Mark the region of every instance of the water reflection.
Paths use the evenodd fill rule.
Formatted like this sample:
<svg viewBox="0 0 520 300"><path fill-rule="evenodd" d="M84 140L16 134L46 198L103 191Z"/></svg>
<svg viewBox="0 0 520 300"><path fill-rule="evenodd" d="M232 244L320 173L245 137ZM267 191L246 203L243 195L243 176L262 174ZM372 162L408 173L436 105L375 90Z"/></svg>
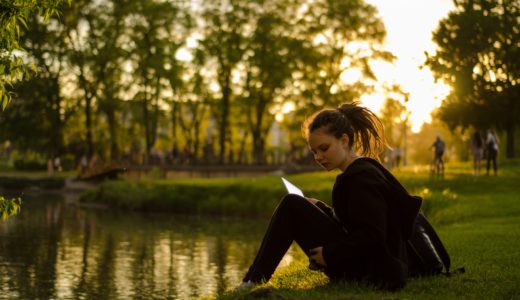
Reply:
<svg viewBox="0 0 520 300"><path fill-rule="evenodd" d="M25 197L21 214L4 222L0 222L0 298L11 299L99 299L103 298L118 299L136 298L185 299L216 294L237 285L253 258L267 224L265 220L226 220L202 217L184 217L168 215L150 215L102 210L83 209L69 205L60 195L48 196ZM283 264L289 263L292 257L288 254Z"/></svg>

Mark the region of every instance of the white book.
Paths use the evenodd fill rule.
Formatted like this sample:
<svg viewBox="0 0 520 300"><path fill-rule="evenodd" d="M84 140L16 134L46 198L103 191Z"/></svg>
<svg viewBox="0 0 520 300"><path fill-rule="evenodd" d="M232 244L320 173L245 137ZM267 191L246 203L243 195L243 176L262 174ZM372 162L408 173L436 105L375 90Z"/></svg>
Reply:
<svg viewBox="0 0 520 300"><path fill-rule="evenodd" d="M293 194L298 195L303 197L304 195L301 189L300 189L289 181L283 177L281 177L282 181L285 186L287 190L288 194Z"/></svg>

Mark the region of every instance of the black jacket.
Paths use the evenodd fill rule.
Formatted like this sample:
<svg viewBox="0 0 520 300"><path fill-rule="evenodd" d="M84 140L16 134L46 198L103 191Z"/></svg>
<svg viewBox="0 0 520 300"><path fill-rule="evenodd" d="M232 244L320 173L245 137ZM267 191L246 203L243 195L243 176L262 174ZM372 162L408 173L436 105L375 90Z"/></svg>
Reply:
<svg viewBox="0 0 520 300"><path fill-rule="evenodd" d="M332 195L332 205L335 213L347 232L344 238L324 246L323 255L327 265L325 271L327 275L333 279L365 280L385 289L397 289L404 286L407 275L407 258L405 242L411 235L413 224L421 205L421 198L410 196L398 181L382 166L375 160L367 158L358 158L343 173L337 176Z"/></svg>

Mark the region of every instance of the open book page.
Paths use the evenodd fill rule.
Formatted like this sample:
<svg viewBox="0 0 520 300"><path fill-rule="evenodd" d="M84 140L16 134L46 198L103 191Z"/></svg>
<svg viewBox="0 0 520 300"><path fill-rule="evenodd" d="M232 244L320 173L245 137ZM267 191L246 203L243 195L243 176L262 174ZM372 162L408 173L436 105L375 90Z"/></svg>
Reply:
<svg viewBox="0 0 520 300"><path fill-rule="evenodd" d="M288 194L295 194L303 197L304 195L301 189L300 189L296 186L290 182L286 179L282 177L281 176L282 181L285 186L287 190Z"/></svg>

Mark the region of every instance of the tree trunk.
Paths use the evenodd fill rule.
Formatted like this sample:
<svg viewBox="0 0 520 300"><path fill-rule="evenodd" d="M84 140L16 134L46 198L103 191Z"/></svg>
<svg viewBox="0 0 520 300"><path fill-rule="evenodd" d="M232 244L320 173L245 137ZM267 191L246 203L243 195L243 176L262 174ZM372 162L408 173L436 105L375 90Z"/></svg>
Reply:
<svg viewBox="0 0 520 300"><path fill-rule="evenodd" d="M113 108L109 108L106 113L109 127L110 141L110 156L112 161L118 161L120 157L119 149L117 141L117 127L115 117L115 112Z"/></svg>
<svg viewBox="0 0 520 300"><path fill-rule="evenodd" d="M224 161L226 150L226 143L228 139L229 122L230 100L231 95L230 78L231 74L230 70L225 71L224 77L222 83L222 94L221 111L219 129L219 163L224 163Z"/></svg>
<svg viewBox="0 0 520 300"><path fill-rule="evenodd" d="M85 68L82 58L79 58L78 64L80 71L79 78L80 84L84 92L85 102L85 119L86 133L87 155L88 160L93 156L94 152L92 130L92 103L93 95L92 91L89 87L89 83L85 77L84 66Z"/></svg>
<svg viewBox="0 0 520 300"><path fill-rule="evenodd" d="M193 163L197 164L198 162L198 156L200 144L200 140L199 136L200 130L200 121L196 121L198 122L195 122L193 130L194 131L193 144Z"/></svg>
<svg viewBox="0 0 520 300"><path fill-rule="evenodd" d="M143 112L143 119L145 135L145 151L144 164L147 165L149 160L150 154L150 146L151 140L150 142L149 127L149 119L148 102L146 92L144 94L142 106Z"/></svg>
<svg viewBox="0 0 520 300"><path fill-rule="evenodd" d="M510 159L515 158L515 124L511 122L507 125L506 132L507 135L506 140L506 158Z"/></svg>
<svg viewBox="0 0 520 300"><path fill-rule="evenodd" d="M86 96L85 99L85 105L86 127L86 133L87 153L87 157L90 158L92 157L94 150L93 144L92 129L92 119L91 110L92 100L90 96Z"/></svg>
<svg viewBox="0 0 520 300"><path fill-rule="evenodd" d="M257 103L255 106L254 114L254 118L250 117L249 119L253 141L253 152L254 162L257 164L265 164L266 160L265 153L265 140L269 130L264 124L264 118L268 104L270 103L272 98L273 92L270 92L266 95L259 91L258 96Z"/></svg>
<svg viewBox="0 0 520 300"><path fill-rule="evenodd" d="M161 90L160 83L160 78L161 77L157 76L155 90L154 102L152 103L153 107L153 113L151 121L152 121L150 131L151 129L150 136L151 134L150 143L150 149L154 146L157 139L157 132L159 116L160 115L159 110L159 105L158 103Z"/></svg>
<svg viewBox="0 0 520 300"><path fill-rule="evenodd" d="M143 81L144 79L143 86L143 97L142 101L143 121L144 125L145 143L145 155L143 163L146 165L149 163L151 143L150 136L149 112L148 105L148 95L147 91L148 87L148 78L146 70L143 67L142 75Z"/></svg>
<svg viewBox="0 0 520 300"><path fill-rule="evenodd" d="M255 161L256 164L260 164L261 165L266 163L265 154L265 139L261 134L260 132L257 132L253 133L253 150Z"/></svg>
<svg viewBox="0 0 520 300"><path fill-rule="evenodd" d="M51 80L52 88L47 90L47 97L51 102L56 104L52 106L52 117L53 119L51 123L52 125L52 134L51 141L52 139L51 150L51 156L56 156L60 155L64 144L62 131L63 123L60 112L61 108L61 102L60 89L59 85L58 78L52 78Z"/></svg>
<svg viewBox="0 0 520 300"><path fill-rule="evenodd" d="M173 102L172 105L171 115L172 129L172 142L173 140L172 149L172 156L173 154L173 150L177 148L178 147L177 138L177 113L179 104L177 102Z"/></svg>
<svg viewBox="0 0 520 300"><path fill-rule="evenodd" d="M241 139L241 141L237 157L237 163L240 164L245 164L249 161L248 160L245 156L245 145L249 134L250 133L246 131L245 130L244 135Z"/></svg>

